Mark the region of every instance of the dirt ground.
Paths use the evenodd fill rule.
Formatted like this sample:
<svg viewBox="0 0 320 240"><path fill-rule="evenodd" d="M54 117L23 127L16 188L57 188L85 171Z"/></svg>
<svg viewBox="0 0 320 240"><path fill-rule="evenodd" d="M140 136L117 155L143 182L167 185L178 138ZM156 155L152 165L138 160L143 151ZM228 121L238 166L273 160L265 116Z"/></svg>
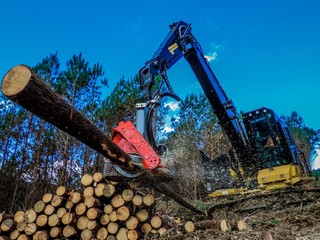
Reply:
<svg viewBox="0 0 320 240"><path fill-rule="evenodd" d="M253 239L270 240L274 239L285 240L313 240L320 239L320 189L313 191L279 191L272 193L260 194L256 194L218 199L210 200L214 203L206 219L225 220L231 224L240 220L245 221L247 228L241 231L234 228L229 232L223 232L220 230L206 229L208 230L201 230L186 234L181 231L168 233L157 239L211 239L225 240L230 239L249 240ZM182 215L185 219L192 218L197 221L197 216L190 214Z"/></svg>

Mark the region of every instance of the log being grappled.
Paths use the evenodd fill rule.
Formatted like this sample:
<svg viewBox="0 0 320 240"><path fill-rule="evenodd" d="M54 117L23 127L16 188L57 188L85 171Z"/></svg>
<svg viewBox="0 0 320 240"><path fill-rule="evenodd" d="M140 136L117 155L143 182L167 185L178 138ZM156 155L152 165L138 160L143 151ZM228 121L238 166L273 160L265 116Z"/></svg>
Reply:
<svg viewBox="0 0 320 240"><path fill-rule="evenodd" d="M55 93L44 83L42 79L27 66L23 65L18 65L7 72L2 81L2 93L7 97L39 117L43 119L69 134L108 158L115 164L120 166L127 170L131 170L133 166L130 156L123 151L114 143L101 131L73 107L68 104L62 97Z"/></svg>
<svg viewBox="0 0 320 240"><path fill-rule="evenodd" d="M79 140L106 157L111 160L113 164L120 166L124 169L130 171L133 167L132 161L129 155L122 150L101 131L79 112L65 101L62 97L52 91L43 81L43 80L26 65L18 65L7 72L3 79L1 88L4 95L10 99L44 120L50 123ZM149 187L153 187L160 192L172 198L185 207L202 215L202 212L198 210L184 200L162 182L162 178L154 176L151 172L147 172L139 178L143 178L143 182L148 182Z"/></svg>

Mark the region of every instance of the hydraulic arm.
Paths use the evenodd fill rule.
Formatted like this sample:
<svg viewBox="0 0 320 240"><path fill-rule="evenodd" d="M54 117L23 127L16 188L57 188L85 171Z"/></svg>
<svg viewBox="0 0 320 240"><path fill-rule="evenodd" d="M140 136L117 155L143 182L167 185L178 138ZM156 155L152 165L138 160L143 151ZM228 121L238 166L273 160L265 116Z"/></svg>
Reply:
<svg viewBox="0 0 320 240"><path fill-rule="evenodd" d="M172 94L174 93L168 81L167 72L178 60L184 57L190 65L205 93L213 109L229 139L238 157L246 168L246 172L251 176L256 174L258 161L254 157L248 142L245 130L238 118L238 114L232 101L227 96L213 72L198 42L191 32L191 26L182 21L170 25L170 31L158 49L153 56L150 61L146 62L145 66L141 69L139 73L141 88L145 90L146 94L146 101L154 101L161 92L160 88L154 95L154 85L157 84L156 77L160 78L167 87L166 89ZM233 170L237 171L239 166L235 165ZM152 138L150 142L154 142Z"/></svg>

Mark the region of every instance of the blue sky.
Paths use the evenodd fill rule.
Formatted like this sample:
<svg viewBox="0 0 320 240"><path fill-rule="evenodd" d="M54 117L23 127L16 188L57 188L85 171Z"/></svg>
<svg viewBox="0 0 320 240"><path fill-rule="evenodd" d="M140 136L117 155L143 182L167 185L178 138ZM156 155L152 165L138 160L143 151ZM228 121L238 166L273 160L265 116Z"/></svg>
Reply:
<svg viewBox="0 0 320 240"><path fill-rule="evenodd" d="M320 1L312 0L287 0L207 1L105 1L99 0L85 1L81 0L75 1L39 1L34 0L24 1L11 0L0 2L0 73L1 79L11 67L21 63L33 66L51 53L58 51L62 66L74 54L83 53L83 57L92 64L98 62L103 65L111 88L104 90L107 94L122 76L126 78L134 76L155 51L169 30L168 26L173 22L181 20L192 24L193 32L207 55L215 58L209 63L227 94L234 102L238 110L249 111L263 106L271 108L279 114L289 115L293 109L303 117L307 126L316 129L320 128L320 17ZM201 88L186 61L182 59L169 71L169 78L177 94L183 97L193 92L201 92Z"/></svg>

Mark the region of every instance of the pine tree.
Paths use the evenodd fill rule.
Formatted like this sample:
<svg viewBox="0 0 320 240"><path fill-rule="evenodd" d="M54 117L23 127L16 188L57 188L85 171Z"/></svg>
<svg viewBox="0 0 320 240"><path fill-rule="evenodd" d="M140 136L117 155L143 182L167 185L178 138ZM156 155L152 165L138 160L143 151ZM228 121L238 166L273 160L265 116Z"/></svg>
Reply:
<svg viewBox="0 0 320 240"><path fill-rule="evenodd" d="M309 127L307 127L303 119L296 111L292 111L290 115L288 116L283 116L281 117L288 126L290 131L292 134L298 147L303 151L305 156L308 161L313 159L312 158L312 153L317 146L318 148L318 146L320 139L320 129L316 130L313 129ZM310 162L310 165L313 166L313 162Z"/></svg>

